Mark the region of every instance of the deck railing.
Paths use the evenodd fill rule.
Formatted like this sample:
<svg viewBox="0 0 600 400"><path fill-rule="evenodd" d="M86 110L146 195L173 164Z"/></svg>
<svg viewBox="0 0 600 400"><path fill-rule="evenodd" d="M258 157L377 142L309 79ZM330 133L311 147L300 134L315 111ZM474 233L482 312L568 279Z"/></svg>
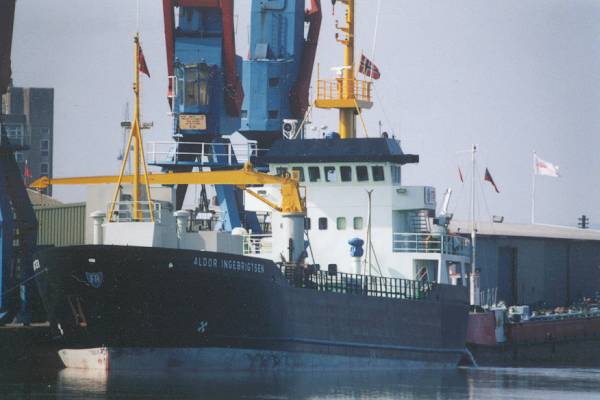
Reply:
<svg viewBox="0 0 600 400"><path fill-rule="evenodd" d="M317 100L340 100L350 97L344 92L352 90L355 100L362 101L371 102L372 88L372 82L356 79L349 79L337 78L339 79L325 80L317 80Z"/></svg>
<svg viewBox="0 0 600 400"><path fill-rule="evenodd" d="M368 296L410 300L418 300L426 298L432 291L436 284L435 282L417 281L398 278L369 276L344 273L339 273L331 274L327 271L315 271L311 266L307 269L301 268L297 268L286 271L286 266L281 266L282 271L290 283L294 286L326 292L338 293L357 294Z"/></svg>
<svg viewBox="0 0 600 400"><path fill-rule="evenodd" d="M393 233L393 251L401 253L432 253L462 256L468 256L470 251L470 243L469 239L456 235L451 235L428 233Z"/></svg>
<svg viewBox="0 0 600 400"><path fill-rule="evenodd" d="M130 222L134 221L143 222L151 222L153 215L154 219L154 222L161 223L161 202L153 202L143 201L137 202L138 218L134 218L134 206L135 202L131 201L118 201L120 202L110 203L107 205L108 215L112 209L113 214L108 221L115 222ZM150 213L150 207L153 207L153 214Z"/></svg>
<svg viewBox="0 0 600 400"><path fill-rule="evenodd" d="M243 254L249 256L261 256L263 257L272 254L272 234L250 234L244 235L243 246Z"/></svg>
<svg viewBox="0 0 600 400"><path fill-rule="evenodd" d="M180 148L186 148L187 151L178 150L177 143L170 141L157 141L148 143L147 161L151 164L178 163L182 161L197 160L201 162L206 159L210 163L211 159L217 158L221 164L233 165L234 164L242 164L259 155L260 151L256 143L251 142L242 144L199 142L179 142Z"/></svg>

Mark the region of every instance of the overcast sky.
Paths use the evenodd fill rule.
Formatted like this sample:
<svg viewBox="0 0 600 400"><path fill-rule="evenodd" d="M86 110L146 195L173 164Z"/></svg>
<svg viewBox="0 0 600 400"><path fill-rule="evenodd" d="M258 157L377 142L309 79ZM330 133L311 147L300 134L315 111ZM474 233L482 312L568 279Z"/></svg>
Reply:
<svg viewBox="0 0 600 400"><path fill-rule="evenodd" d="M600 113L600 1L586 0L436 0L382 0L374 59L383 75L376 85L376 106L364 114L371 135L376 134L378 120L401 140L405 152L420 154L421 163L404 169L404 184L436 186L439 199L447 186L456 191L450 207L462 219L468 216L469 187L459 184L457 165L468 175L470 155L464 152L475 142L480 146L478 182L482 182L484 170L487 166L501 191L497 195L487 182L477 186L481 220L491 215L503 215L510 222L529 222L531 204L532 150L547 161L560 165L561 179L541 177L537 180L536 220L541 223L573 225L583 212L591 217L592 223L600 223L599 147ZM136 0L18 0L13 47L13 78L16 86L55 87L54 176L109 174L117 172L124 104L131 99L132 61L132 37L136 29ZM170 127L166 97L166 67L161 0L141 0L141 39L152 78L144 80L144 119L156 124L145 140L170 140ZM322 75L341 62L341 49L334 39L334 20L343 16L340 4L335 17L329 0L323 0L324 17L318 54ZM357 0L357 48L372 54L377 0ZM236 0L238 54L247 54L250 0ZM55 187L55 195L63 201L83 200L83 189ZM318 111L313 122L335 128L338 114Z"/></svg>

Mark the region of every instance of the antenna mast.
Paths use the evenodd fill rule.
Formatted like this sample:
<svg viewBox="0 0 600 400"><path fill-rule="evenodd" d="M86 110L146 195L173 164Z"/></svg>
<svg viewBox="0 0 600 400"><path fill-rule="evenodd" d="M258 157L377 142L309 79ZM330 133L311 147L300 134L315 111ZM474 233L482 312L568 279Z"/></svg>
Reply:
<svg viewBox="0 0 600 400"><path fill-rule="evenodd" d="M371 98L372 82L355 78L354 57L355 7L355 0L332 0L334 8L337 1L346 5L345 26L340 27L336 20L336 27L340 32L336 33L336 40L344 46L344 58L342 67L336 67L335 70L340 70L340 74L333 80L321 80L318 76L317 87L317 97L315 104L318 108L339 109L339 134L342 139L356 138L356 114L360 115L363 108L368 109L373 105Z"/></svg>

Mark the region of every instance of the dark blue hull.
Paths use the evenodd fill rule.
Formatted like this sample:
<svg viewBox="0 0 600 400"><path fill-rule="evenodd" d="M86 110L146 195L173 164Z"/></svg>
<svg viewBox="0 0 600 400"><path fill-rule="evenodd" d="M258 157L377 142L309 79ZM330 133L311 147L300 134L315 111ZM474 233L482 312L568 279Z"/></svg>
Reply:
<svg viewBox="0 0 600 400"><path fill-rule="evenodd" d="M69 348L175 349L227 349L297 355L301 354L383 360L398 360L426 365L456 365L465 348L468 308L466 288L434 284L426 291L395 296L388 288L375 293L356 290L356 279L325 288L315 276L301 278L286 276L272 261L229 254L158 248L109 246L77 246L45 250L38 255L40 273L37 280L55 335Z"/></svg>

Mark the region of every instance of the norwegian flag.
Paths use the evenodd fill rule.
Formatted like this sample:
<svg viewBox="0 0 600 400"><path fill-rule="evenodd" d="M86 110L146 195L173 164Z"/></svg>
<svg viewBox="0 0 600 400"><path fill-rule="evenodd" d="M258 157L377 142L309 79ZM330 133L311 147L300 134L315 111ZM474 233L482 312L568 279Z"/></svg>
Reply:
<svg viewBox="0 0 600 400"><path fill-rule="evenodd" d="M381 75L379 70L377 66L363 54L362 53L360 63L359 72L366 76L370 77L375 80L379 79Z"/></svg>

